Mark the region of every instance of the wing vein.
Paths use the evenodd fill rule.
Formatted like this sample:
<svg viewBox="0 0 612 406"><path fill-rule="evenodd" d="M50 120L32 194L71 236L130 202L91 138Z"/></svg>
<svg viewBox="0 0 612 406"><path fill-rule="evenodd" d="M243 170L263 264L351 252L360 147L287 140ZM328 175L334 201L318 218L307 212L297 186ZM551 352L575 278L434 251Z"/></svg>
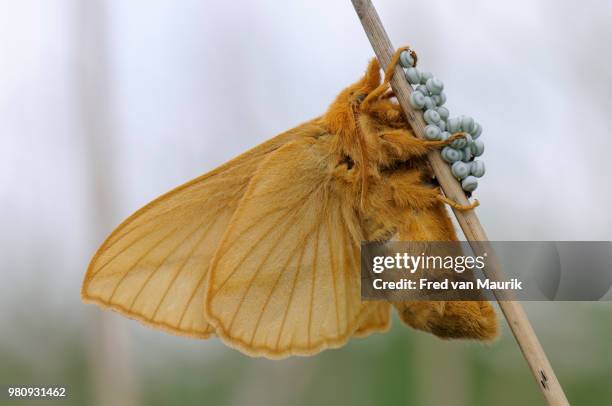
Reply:
<svg viewBox="0 0 612 406"><path fill-rule="evenodd" d="M287 316L291 307L294 296L295 289L299 275L301 271L302 265L302 261L305 249L308 243L309 237L302 246L299 257L297 262L297 266L296 273L294 277L290 293L289 294L289 300L282 319L280 327L279 332L275 346L278 349L279 344L286 321Z"/></svg>
<svg viewBox="0 0 612 406"><path fill-rule="evenodd" d="M329 257L330 255L331 276L334 293L335 312L336 316L337 328L337 334L340 334L340 327L338 297L336 282L336 265L332 247L332 237L331 232L332 228L331 219L331 211L327 220L327 229L328 249Z"/></svg>
<svg viewBox="0 0 612 406"><path fill-rule="evenodd" d="M273 249L275 249L279 241L285 236L285 232L297 221L297 212L294 212L291 218L293 220L284 226L283 233L279 233L278 237L275 242L265 255L263 261L259 264L249 282L245 291L241 297L237 308L232 317L229 325L227 330L231 330L236 317L240 311L240 310L245 299L252 286L255 279L259 273L259 272L269 257Z"/></svg>
<svg viewBox="0 0 612 406"><path fill-rule="evenodd" d="M195 251L200 244L208 233L211 227L208 227L204 232L202 236L199 238L181 264L179 268L168 285L164 293L160 299L156 308L154 312L151 317L151 319L155 319L156 316L168 293L176 280ZM192 233L190 233L189 237L193 236L202 225L203 225L206 220L204 222L200 223ZM165 257L167 259L172 253ZM172 250L175 251L179 246ZM187 240L185 239L183 242Z"/></svg>
<svg viewBox="0 0 612 406"><path fill-rule="evenodd" d="M135 244L143 239L148 234L143 234L143 235L131 242L117 253L110 258L110 259L94 272L92 274L91 280L93 281L94 278L108 265L113 261L120 255L124 253L126 250L130 248Z"/></svg>
<svg viewBox="0 0 612 406"><path fill-rule="evenodd" d="M308 239L314 228L313 226L303 238L303 241L295 247L288 256L283 266L279 271L277 277L270 293L267 297L256 323L250 342L251 346L256 335L258 329L260 325L261 320L265 311L283 273L283 272L293 257L295 253L299 248L304 246L305 243Z"/></svg>
<svg viewBox="0 0 612 406"><path fill-rule="evenodd" d="M245 254L231 273L223 281L216 290L211 287L211 293L214 294L218 292L223 288L225 284L234 274L240 267L244 261L253 251L259 244L262 241L268 236L268 233L281 223L284 219L283 215L278 217L280 218L267 229L266 233L262 233L261 237L247 250ZM254 220L252 224L240 233L239 237L246 234L249 230L253 228L258 222L269 214L277 210L271 210L271 211L257 219ZM222 252L218 252L215 256L222 257L227 250Z"/></svg>
<svg viewBox="0 0 612 406"><path fill-rule="evenodd" d="M350 306L349 307L350 292L349 288L350 282L350 277L355 267L355 261L354 263L355 255L354 246L351 241L352 240L350 237L351 235L347 227L345 222L343 222L343 226L347 236L349 236L348 242L343 240L344 244L348 243L348 247L347 247L345 252L348 256L347 260L349 261L349 265L345 275L346 292L347 312L347 317L348 317Z"/></svg>
<svg viewBox="0 0 612 406"><path fill-rule="evenodd" d="M125 237L134 231L140 228L149 225L155 226L159 225L152 222L162 216L170 214L179 209L182 209L190 206L192 202L188 202L173 207L160 213L159 213L139 224L134 225L133 227L121 234L117 236L111 241L110 240L106 248L110 248L119 242ZM220 212L226 208L223 206L209 214L207 218L215 216ZM138 220L140 216L132 220L134 221ZM200 207L198 211L203 211ZM205 207L204 202L201 206ZM193 207L192 210L196 210Z"/></svg>
<svg viewBox="0 0 612 406"><path fill-rule="evenodd" d="M340 245L342 254L342 258L343 264L341 268L344 270L344 281L345 303L345 314L347 325L350 320L349 297L350 292L349 288L348 279L350 268L348 262L345 236L345 232L347 232L346 227L344 223L341 218L343 232L340 233Z"/></svg>
<svg viewBox="0 0 612 406"><path fill-rule="evenodd" d="M135 263L130 266L126 272L124 272L121 278L117 283L114 288L108 300L110 302L113 298L118 288L124 280L129 272L133 270L135 266L151 252L171 235L176 231L177 227L176 227L167 234L157 242L153 245L140 257L138 259Z"/></svg>
<svg viewBox="0 0 612 406"><path fill-rule="evenodd" d="M313 276L312 275L311 293L311 297L309 310L308 325L308 346L312 345L311 344L311 340L312 318L313 308L315 287L316 275L316 265L318 258L318 246L319 242L320 222L317 226L316 237L314 241L314 250L312 266L312 270Z"/></svg>
<svg viewBox="0 0 612 406"><path fill-rule="evenodd" d="M181 240L159 264L147 277L134 297L127 311L131 311L136 301L148 283L152 278L159 270L164 265L166 261L174 251L196 232L198 228L196 228L192 233L188 233L183 240Z"/></svg>
<svg viewBox="0 0 612 406"><path fill-rule="evenodd" d="M180 326L187 311L198 290L207 274L207 272L203 272L198 281L189 298L183 311L182 312L177 325L180 327ZM206 230L205 235L209 234L208 233L216 223L218 219L218 217L217 217L214 222L210 225L208 229ZM199 245L203 239L205 237L203 236L201 241L199 241L197 245Z"/></svg>
<svg viewBox="0 0 612 406"><path fill-rule="evenodd" d="M139 224L134 225L134 226L113 238L113 240L109 242L108 248L113 246L122 240L122 239L136 230L147 225L151 225L151 224L155 226L157 224L152 224L153 221L163 216L171 213L188 205L189 204L180 204L182 205L177 205L167 210L157 214ZM132 221L138 220L141 216L136 217Z"/></svg>

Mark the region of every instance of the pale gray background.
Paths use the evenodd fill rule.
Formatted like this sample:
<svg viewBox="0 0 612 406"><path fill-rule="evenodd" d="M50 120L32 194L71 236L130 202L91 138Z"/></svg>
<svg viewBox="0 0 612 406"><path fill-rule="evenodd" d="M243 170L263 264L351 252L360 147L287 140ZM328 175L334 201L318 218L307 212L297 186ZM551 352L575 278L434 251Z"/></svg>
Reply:
<svg viewBox="0 0 612 406"><path fill-rule="evenodd" d="M323 112L339 90L360 76L373 54L349 1L152 1L2 0L0 10L0 346L35 369L52 355L41 342L41 336L86 335L97 312L80 304L78 291L88 260L101 241L124 217L165 191L211 169L256 144ZM445 81L451 114L472 114L484 127L486 174L476 194L483 205L477 211L492 240L612 240L611 199L609 173L612 142L609 134L612 74L609 47L612 37L612 1L387 1L375 2L395 46L410 44L418 52L420 65ZM595 350L608 347L590 314L612 321L610 305L529 305L529 315L560 369L611 373L611 360ZM120 332L133 335L132 345L155 349L161 359L205 359L230 352L216 341L187 341L158 334L111 315ZM587 346L596 352L591 355L576 351ZM512 345L510 332L504 331L504 341Z"/></svg>

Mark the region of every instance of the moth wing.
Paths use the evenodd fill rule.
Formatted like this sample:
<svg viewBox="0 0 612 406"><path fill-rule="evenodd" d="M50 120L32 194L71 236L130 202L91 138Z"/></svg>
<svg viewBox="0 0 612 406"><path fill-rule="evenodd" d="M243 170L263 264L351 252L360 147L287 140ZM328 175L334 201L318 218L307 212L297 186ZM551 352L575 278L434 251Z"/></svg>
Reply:
<svg viewBox="0 0 612 406"><path fill-rule="evenodd" d="M216 169L173 190L155 200L136 212L115 229L98 250L89 266L83 282L81 296L84 301L117 311L125 316L139 320L146 325L181 335L204 338L214 332L214 328L205 320L202 305L210 261L225 230L253 174L265 156L296 136L293 132L288 132L258 146Z"/></svg>
<svg viewBox="0 0 612 406"><path fill-rule="evenodd" d="M216 327L216 332L224 342L250 355L280 358L292 355L310 355L323 349L342 345L357 329L366 305L360 299L359 245L361 240L359 223L351 202L345 199L343 186L331 175L336 163L330 154L331 140L309 138L287 144L266 158L253 178L244 197L235 213L212 262L205 302L206 318Z"/></svg>
<svg viewBox="0 0 612 406"><path fill-rule="evenodd" d="M368 309L363 311L361 321L357 330L355 331L354 336L362 338L376 332L386 332L390 327L390 320L391 304L385 301L375 301L366 303Z"/></svg>

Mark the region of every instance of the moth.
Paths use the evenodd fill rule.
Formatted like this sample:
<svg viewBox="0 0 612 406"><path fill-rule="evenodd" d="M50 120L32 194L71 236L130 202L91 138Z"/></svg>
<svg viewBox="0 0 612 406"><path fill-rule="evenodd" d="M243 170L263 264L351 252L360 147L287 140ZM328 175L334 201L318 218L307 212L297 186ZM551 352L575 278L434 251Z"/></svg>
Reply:
<svg viewBox="0 0 612 406"><path fill-rule="evenodd" d="M381 81L380 64L373 58L362 78L342 91L324 114L270 139L217 168L165 194L134 213L111 233L95 254L84 277L81 294L83 301L113 310L155 328L183 336L203 339L215 335L228 345L248 355L281 358L293 355L311 355L328 348L343 346L350 337L362 337L389 329L391 309L395 308L404 324L443 338L490 340L497 335L496 313L488 301L409 301L402 302L362 301L360 295L360 242L369 241L408 240L412 241L453 240L458 239L425 157L428 152L446 145L443 141L425 141L415 137L392 93L383 91L388 84Z"/></svg>

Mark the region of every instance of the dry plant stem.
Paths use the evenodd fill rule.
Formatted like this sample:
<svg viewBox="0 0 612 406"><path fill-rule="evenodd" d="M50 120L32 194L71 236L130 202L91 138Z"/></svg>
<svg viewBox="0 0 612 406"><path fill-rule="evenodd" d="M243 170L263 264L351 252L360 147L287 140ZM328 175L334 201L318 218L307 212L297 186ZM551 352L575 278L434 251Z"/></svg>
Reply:
<svg viewBox="0 0 612 406"><path fill-rule="evenodd" d="M565 405L569 404L543 349L520 303L507 296L496 295L499 305L544 396L550 405ZM503 273L482 226L474 210L462 211L453 210L460 225L475 254L480 256L486 251L488 255L486 276L492 280L504 280ZM351 0L371 44L382 67L386 67L390 63L394 50L371 0ZM401 66L396 66L394 75L391 81L391 86L416 136L423 139L425 124L422 115L411 107L409 101L412 90L405 78ZM446 196L461 205L466 205L470 203L460 185L453 176L447 163L443 161L438 151L431 151L428 156L428 160Z"/></svg>

